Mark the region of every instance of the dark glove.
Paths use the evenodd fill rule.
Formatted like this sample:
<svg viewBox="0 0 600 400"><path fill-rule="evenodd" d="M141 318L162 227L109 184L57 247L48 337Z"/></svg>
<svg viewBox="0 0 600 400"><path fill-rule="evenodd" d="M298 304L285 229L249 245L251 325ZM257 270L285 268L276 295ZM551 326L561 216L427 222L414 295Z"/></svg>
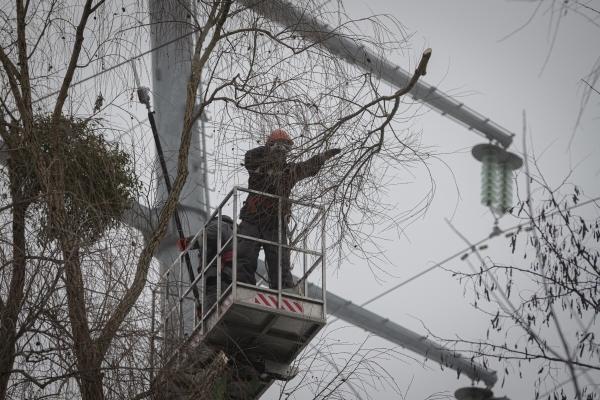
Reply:
<svg viewBox="0 0 600 400"><path fill-rule="evenodd" d="M340 153L341 153L342 150L338 148L334 148L326 151L323 153L326 160L327 160L335 156Z"/></svg>
<svg viewBox="0 0 600 400"><path fill-rule="evenodd" d="M183 252L188 245L189 243L189 238L185 238L182 242L181 238L180 240L178 240L177 244L180 252Z"/></svg>

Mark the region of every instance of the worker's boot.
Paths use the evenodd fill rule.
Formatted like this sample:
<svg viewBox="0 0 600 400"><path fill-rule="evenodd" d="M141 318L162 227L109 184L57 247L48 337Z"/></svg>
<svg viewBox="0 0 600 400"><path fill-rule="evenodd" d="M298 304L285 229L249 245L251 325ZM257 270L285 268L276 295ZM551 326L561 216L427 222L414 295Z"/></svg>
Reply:
<svg viewBox="0 0 600 400"><path fill-rule="evenodd" d="M282 291L283 292L297 295L299 294L298 287L292 287L290 288L283 288Z"/></svg>

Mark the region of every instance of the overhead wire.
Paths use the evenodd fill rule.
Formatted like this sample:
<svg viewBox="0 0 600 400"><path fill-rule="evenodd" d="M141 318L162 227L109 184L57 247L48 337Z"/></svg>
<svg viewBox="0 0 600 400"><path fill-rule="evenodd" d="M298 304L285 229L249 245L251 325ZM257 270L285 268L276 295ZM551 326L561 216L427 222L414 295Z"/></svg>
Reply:
<svg viewBox="0 0 600 400"><path fill-rule="evenodd" d="M199 31L199 29L192 30L193 31L180 36L170 41L164 43L158 46L147 51L141 53L127 60L107 68L90 76L78 81L71 84L70 87L74 87L92 79L126 64L132 61L142 57L178 41ZM32 101L32 104L35 104L46 99L58 94L59 90L54 92L46 95Z"/></svg>
<svg viewBox="0 0 600 400"><path fill-rule="evenodd" d="M458 252L415 275L387 290L359 305L361 308L381 298L403 286L417 279L448 262L461 255L464 254L470 250L473 250L484 243L493 238L510 232L530 224L519 224L509 228L495 232L491 235ZM600 196L575 205L562 211L568 211L600 200ZM556 211L545 216L547 218L556 214L560 211ZM332 323L340 319L337 318L329 322Z"/></svg>

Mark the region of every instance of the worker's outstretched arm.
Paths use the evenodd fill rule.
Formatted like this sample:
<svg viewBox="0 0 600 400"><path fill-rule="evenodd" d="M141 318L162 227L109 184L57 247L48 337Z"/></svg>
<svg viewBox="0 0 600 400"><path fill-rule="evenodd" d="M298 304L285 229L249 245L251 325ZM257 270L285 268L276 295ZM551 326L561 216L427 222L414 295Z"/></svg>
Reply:
<svg viewBox="0 0 600 400"><path fill-rule="evenodd" d="M335 148L336 149L331 149L319 154L312 157L306 161L292 164L293 172L292 170L293 177L295 181L299 181L308 177L316 175L318 173L325 163L328 160L341 152L341 149Z"/></svg>

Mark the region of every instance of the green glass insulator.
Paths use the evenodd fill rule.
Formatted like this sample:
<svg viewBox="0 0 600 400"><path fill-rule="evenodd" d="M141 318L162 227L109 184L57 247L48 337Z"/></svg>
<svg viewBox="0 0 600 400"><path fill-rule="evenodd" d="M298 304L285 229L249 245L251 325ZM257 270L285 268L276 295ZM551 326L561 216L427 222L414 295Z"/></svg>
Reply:
<svg viewBox="0 0 600 400"><path fill-rule="evenodd" d="M482 204L489 207L497 203L498 177L499 164L496 154L485 154L482 159L482 165L481 182L482 186L481 191L481 200Z"/></svg>
<svg viewBox="0 0 600 400"><path fill-rule="evenodd" d="M498 195L497 210L500 214L504 214L511 208L512 204L512 185L513 181L512 168L510 164L504 162L499 164L498 173L499 188Z"/></svg>

